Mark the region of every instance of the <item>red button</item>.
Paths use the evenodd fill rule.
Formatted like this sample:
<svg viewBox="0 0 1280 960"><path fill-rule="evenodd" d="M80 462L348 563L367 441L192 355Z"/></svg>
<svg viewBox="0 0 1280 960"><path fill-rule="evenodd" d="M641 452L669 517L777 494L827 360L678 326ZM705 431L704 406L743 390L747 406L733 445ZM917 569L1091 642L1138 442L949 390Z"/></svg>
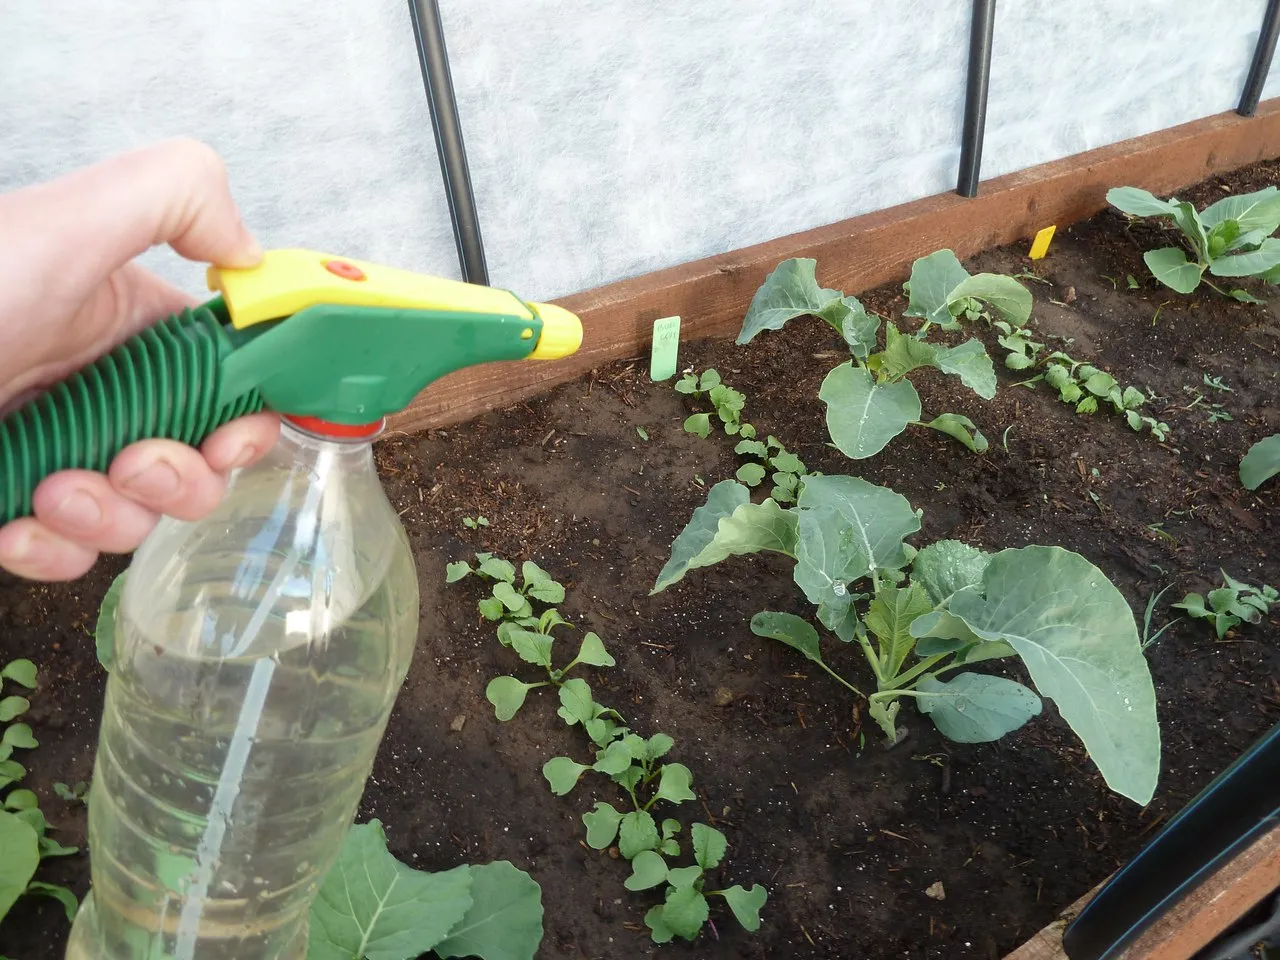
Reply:
<svg viewBox="0 0 1280 960"><path fill-rule="evenodd" d="M325 268L330 272L342 278L353 281L362 281L367 279L365 273L356 266L348 262L340 260L329 260L324 262Z"/></svg>

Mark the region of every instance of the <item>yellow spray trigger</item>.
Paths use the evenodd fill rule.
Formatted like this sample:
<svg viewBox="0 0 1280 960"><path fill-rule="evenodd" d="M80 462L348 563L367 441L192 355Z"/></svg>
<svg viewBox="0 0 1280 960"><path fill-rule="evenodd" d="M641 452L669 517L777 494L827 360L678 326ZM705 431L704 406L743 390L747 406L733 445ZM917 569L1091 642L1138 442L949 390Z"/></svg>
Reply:
<svg viewBox="0 0 1280 960"><path fill-rule="evenodd" d="M529 306L508 291L431 276L309 250L292 248L267 251L259 265L251 268L208 267L207 274L208 289L221 292L233 326L239 330L266 321L280 319L315 305L390 307L407 309L500 314L533 320Z"/></svg>

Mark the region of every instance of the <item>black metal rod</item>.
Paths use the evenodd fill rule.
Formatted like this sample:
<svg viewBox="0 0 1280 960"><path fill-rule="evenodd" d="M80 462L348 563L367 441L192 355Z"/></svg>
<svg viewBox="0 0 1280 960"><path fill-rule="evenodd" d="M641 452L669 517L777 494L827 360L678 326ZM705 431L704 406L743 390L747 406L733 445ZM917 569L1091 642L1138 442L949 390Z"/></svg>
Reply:
<svg viewBox="0 0 1280 960"><path fill-rule="evenodd" d="M1237 111L1239 115L1246 117L1254 116L1269 74L1280 31L1280 0L1269 0L1247 79Z"/></svg>
<svg viewBox="0 0 1280 960"><path fill-rule="evenodd" d="M437 0L409 0L409 7L455 239L463 279L468 282L487 285L489 281L478 219Z"/></svg>
<svg viewBox="0 0 1280 960"><path fill-rule="evenodd" d="M965 105L957 192L964 197L976 196L979 181L986 116L995 20L995 0L973 0L973 8Z"/></svg>

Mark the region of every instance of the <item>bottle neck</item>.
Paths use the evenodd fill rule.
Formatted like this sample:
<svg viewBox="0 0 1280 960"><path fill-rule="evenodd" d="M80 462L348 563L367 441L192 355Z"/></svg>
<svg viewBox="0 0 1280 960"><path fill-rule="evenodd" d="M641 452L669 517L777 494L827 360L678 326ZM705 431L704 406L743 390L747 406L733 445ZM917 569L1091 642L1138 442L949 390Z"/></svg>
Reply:
<svg viewBox="0 0 1280 960"><path fill-rule="evenodd" d="M284 415L283 421L298 431L318 439L340 442L369 443L376 439L385 431L386 419L382 417L373 423L355 425L341 424L315 417Z"/></svg>

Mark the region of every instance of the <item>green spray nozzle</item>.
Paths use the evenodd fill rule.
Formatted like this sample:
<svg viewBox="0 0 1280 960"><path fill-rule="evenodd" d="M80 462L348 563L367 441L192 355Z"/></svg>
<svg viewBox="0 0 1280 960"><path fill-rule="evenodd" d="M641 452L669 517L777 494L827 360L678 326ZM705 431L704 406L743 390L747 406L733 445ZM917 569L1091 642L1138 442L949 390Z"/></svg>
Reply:
<svg viewBox="0 0 1280 960"><path fill-rule="evenodd" d="M561 358L577 351L583 332L577 316L555 305L526 302L507 291L428 276L306 250L269 250L260 265L247 269L209 268L209 287L220 294L203 305L166 318L0 420L0 524L31 513L31 495L43 477L68 468L103 470L123 447L145 438L168 438L195 445L231 419L266 408L287 416L352 426L372 424L405 408L428 384L453 371L490 361Z"/></svg>

